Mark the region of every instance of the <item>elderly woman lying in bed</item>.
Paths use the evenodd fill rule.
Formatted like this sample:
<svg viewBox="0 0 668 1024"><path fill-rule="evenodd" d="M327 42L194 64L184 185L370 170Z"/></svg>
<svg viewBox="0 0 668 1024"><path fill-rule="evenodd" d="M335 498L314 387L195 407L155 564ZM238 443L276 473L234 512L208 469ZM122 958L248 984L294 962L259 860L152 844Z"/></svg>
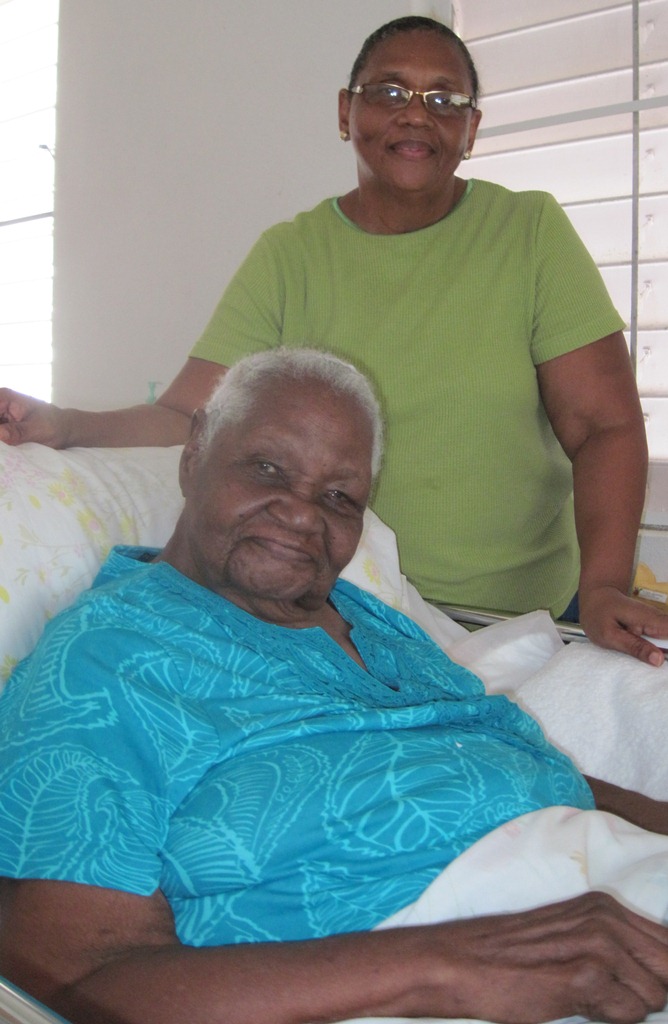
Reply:
<svg viewBox="0 0 668 1024"><path fill-rule="evenodd" d="M93 589L50 624L35 653L18 668L0 702L0 870L4 881L0 969L12 980L75 1021L281 1024L397 1014L538 1021L580 1013L603 1020L632 1022L665 1005L668 985L668 929L594 892L524 912L413 927L372 928L418 897L459 854L510 820L545 807L594 808L594 795L658 832L667 830L666 805L587 782L520 709L502 697L488 696L475 676L453 662L409 619L337 577L355 550L383 439L377 404L363 376L335 358L305 350L279 350L245 359L230 371L195 424L180 465L185 509L163 552L116 549Z"/></svg>

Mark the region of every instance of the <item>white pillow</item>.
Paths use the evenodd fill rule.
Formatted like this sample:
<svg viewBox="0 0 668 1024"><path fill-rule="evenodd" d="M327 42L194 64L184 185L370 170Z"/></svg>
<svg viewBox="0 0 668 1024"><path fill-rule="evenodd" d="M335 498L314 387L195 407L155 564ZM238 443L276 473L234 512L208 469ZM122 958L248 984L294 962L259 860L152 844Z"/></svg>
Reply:
<svg viewBox="0 0 668 1024"><path fill-rule="evenodd" d="M60 452L31 442L16 448L0 443L0 686L17 662L33 648L47 620L68 604L90 583L113 544L143 544L160 547L170 535L183 503L178 483L178 462L182 448L72 449Z"/></svg>

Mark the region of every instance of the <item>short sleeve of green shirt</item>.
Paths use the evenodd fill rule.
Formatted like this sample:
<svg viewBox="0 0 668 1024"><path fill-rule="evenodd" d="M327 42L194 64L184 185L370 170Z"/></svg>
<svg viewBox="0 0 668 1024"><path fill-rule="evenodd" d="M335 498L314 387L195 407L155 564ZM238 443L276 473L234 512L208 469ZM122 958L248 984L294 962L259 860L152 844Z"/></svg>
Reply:
<svg viewBox="0 0 668 1024"><path fill-rule="evenodd" d="M201 337L191 351L191 356L216 362L222 365L230 365L250 353L279 345L283 327L282 315L285 303L286 283L282 267L276 262L267 234L263 234L253 247L227 288Z"/></svg>
<svg viewBox="0 0 668 1024"><path fill-rule="evenodd" d="M543 201L536 232L536 286L532 349L533 360L536 365L580 347L623 328L624 322L612 305L604 282L598 269L565 213L551 195L539 193Z"/></svg>

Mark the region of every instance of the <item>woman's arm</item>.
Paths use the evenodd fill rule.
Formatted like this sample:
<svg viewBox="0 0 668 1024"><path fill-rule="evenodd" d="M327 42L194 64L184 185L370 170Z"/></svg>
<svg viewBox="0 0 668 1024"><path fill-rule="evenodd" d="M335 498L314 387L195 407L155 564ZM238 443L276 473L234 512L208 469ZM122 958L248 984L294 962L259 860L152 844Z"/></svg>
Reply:
<svg viewBox="0 0 668 1024"><path fill-rule="evenodd" d="M668 802L658 801L644 795L595 778L585 777L593 793L597 809L612 813L648 831L668 836Z"/></svg>
<svg viewBox="0 0 668 1024"><path fill-rule="evenodd" d="M662 664L665 656L659 648L640 638L643 633L658 637L668 637L668 617L644 604L627 596L631 585L636 542L645 495L647 464L647 447L642 412L623 333L619 332L539 365L537 371L542 398L551 424L573 466L576 525L581 557L579 592L581 622L588 636L601 646L619 650L657 666Z"/></svg>
<svg viewBox="0 0 668 1024"><path fill-rule="evenodd" d="M78 1024L270 1024L310 1024L362 1016L465 1017L521 1024L579 1014L598 1020L631 1023L664 1006L668 988L668 929L627 911L607 895L595 893L530 911L434 925L348 934L310 941L203 948L184 947L176 937L170 908L159 891L149 898L65 881L4 881L0 919L0 969L9 979Z"/></svg>
<svg viewBox="0 0 668 1024"><path fill-rule="evenodd" d="M185 443L189 434L191 416L195 409L204 404L217 381L226 368L216 363L190 357L175 379L155 403L104 412L91 412L75 409L63 409L49 403L5 389L0 389L0 440L12 446L31 441L55 448L83 447L165 446Z"/></svg>

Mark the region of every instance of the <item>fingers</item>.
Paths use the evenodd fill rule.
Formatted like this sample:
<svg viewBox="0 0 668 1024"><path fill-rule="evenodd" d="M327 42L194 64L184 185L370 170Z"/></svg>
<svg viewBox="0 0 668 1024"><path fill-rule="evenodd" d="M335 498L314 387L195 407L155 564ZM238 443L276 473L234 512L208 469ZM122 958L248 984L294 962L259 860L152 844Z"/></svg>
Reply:
<svg viewBox="0 0 668 1024"><path fill-rule="evenodd" d="M628 1021L641 1020L651 1012L657 1012L665 1008L668 995L668 932L664 927L639 916L623 907L607 896L595 894L603 900L597 903L597 909L601 911L604 933L594 926L589 941L594 954L593 962L596 970L603 966L603 975L589 991L604 994L605 1019L623 1024ZM589 1016L589 1008L584 1005L582 1012Z"/></svg>
<svg viewBox="0 0 668 1024"><path fill-rule="evenodd" d="M655 667L661 667L665 660L665 652L659 647L627 630L623 627L619 627L613 637L612 642L608 645L610 649L618 650Z"/></svg>
<svg viewBox="0 0 668 1024"><path fill-rule="evenodd" d="M0 388L0 441L12 446L17 446L27 442L35 442L54 447L61 447L60 441L62 432L59 425L59 420L62 411L51 404L30 396L23 395L6 388Z"/></svg>
<svg viewBox="0 0 668 1024"><path fill-rule="evenodd" d="M665 663L665 653L662 648L651 642L651 638L668 638L668 615L664 615L638 600L628 597L613 587L602 587L581 597L581 623L588 637L595 643L605 648L619 651L655 667L659 667Z"/></svg>
<svg viewBox="0 0 668 1024"><path fill-rule="evenodd" d="M20 426L12 421L0 422L0 441L8 445L15 446L21 444L22 440Z"/></svg>
<svg viewBox="0 0 668 1024"><path fill-rule="evenodd" d="M18 445L23 441L21 423L27 412L27 408L23 396L7 388L0 388L0 441L10 445Z"/></svg>
<svg viewBox="0 0 668 1024"><path fill-rule="evenodd" d="M473 1007L466 1006L466 1015L520 1024L582 1014L590 1019L620 1024L631 1024L664 1007L668 996L668 929L627 910L607 894L594 892L559 903L526 912L454 923L456 959L469 947L471 959L465 954L463 968L463 991L467 989L467 979L477 979ZM479 969L483 962L488 985L480 991Z"/></svg>
<svg viewBox="0 0 668 1024"><path fill-rule="evenodd" d="M612 1024L632 1024L645 1019L650 1013L662 1011L666 1004L666 988L654 977L628 958L625 962L619 961L614 972L587 961L580 966L577 984L581 989L581 1000L579 1004L576 995L576 1012L591 1019L608 1021Z"/></svg>

